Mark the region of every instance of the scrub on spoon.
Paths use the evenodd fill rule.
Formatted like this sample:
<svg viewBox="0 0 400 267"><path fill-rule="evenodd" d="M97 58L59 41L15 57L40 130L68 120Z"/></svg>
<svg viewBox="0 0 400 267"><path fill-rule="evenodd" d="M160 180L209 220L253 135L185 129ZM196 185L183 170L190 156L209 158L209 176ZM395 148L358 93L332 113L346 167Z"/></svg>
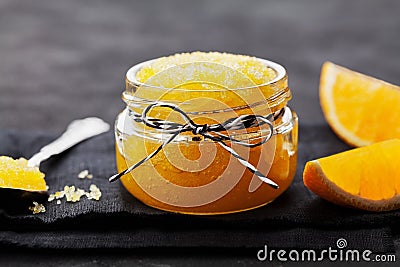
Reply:
<svg viewBox="0 0 400 267"><path fill-rule="evenodd" d="M60 137L44 147L37 153L28 160L24 158L16 159L15 160L10 157L4 156L0 156L0 188L4 188L22 190L32 192L46 192L47 188L45 180L44 181L45 174L39 171L40 163L45 160L54 155L60 154L75 145L85 140L110 130L110 125L99 118L93 117L83 119L72 121L68 126L65 132Z"/></svg>

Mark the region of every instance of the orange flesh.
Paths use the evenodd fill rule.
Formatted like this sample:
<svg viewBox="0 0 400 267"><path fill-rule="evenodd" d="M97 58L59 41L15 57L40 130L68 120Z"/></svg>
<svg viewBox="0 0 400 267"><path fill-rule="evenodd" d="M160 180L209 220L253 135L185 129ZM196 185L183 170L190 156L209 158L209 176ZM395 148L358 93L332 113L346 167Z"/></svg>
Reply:
<svg viewBox="0 0 400 267"><path fill-rule="evenodd" d="M346 142L354 146L361 146L395 138L400 138L400 129L399 125L400 117L400 87L339 66L329 62L327 62L323 65L321 73L320 94L321 107L328 122L335 132Z"/></svg>
<svg viewBox="0 0 400 267"><path fill-rule="evenodd" d="M400 90L394 88L394 86L385 86L384 84L374 83L367 79L357 76L351 77L352 74L344 72L337 76L337 84L342 85L334 91L334 96L335 104L339 110L338 115L339 120L348 128L363 140L371 139L378 141L386 140L400 135L400 131L395 129L393 133L388 125L396 125L400 120L400 112L393 110L400 105ZM369 94L368 97L362 97L361 87L363 91ZM382 118L384 118L385 125L382 125ZM370 131L372 127L374 130Z"/></svg>
<svg viewBox="0 0 400 267"><path fill-rule="evenodd" d="M21 158L15 160L9 157L5 156L0 156L0 188L18 189L22 190L31 191L47 191L43 173L40 172L38 168L27 167L28 160Z"/></svg>
<svg viewBox="0 0 400 267"><path fill-rule="evenodd" d="M400 139L394 139L392 140L376 143L372 145L348 151L313 161L307 163L305 169L303 177L306 186L315 193L328 200L333 202L370 210L387 210L390 208L400 206L400 171L398 167L400 164Z"/></svg>
<svg viewBox="0 0 400 267"><path fill-rule="evenodd" d="M209 141L173 142L169 144L153 158L130 173L121 178L122 183L130 193L147 205L161 209L180 213L209 214L230 213L250 209L267 204L284 192L290 185L295 174L297 157L297 120L295 120L293 130L274 136L269 142L276 144L273 148L262 145L250 149L248 161L279 185L279 189L274 189L262 182L254 192L249 192L249 186L254 180L259 181L257 177L244 167L224 149L219 145ZM227 179L227 184L231 184L231 180L243 172L236 184L222 196L214 201L200 205L183 206L179 203L185 202L184 195L174 195L166 189L170 184L193 188L205 186L220 179ZM175 90L171 90L162 96L161 100L193 101L187 108L197 110L204 108L210 108L210 100L197 99L205 96L209 99L215 99L230 107L241 106L244 98L229 90L206 92L208 91L192 92L188 95ZM134 135L130 135L123 140L122 147L116 146L117 164L118 171L122 171L144 158L162 143ZM263 76L257 80L254 75L248 77L255 83L267 82L275 77L275 73L250 57L236 58L230 54L229 60L239 60L240 71L259 69L263 70ZM155 66L145 67L138 74L137 78L144 82L157 72L162 71L166 61L163 57ZM150 115L162 119L172 115L169 111L157 110ZM152 92L139 88L135 96L152 99ZM170 200L164 202L148 193L153 187L157 187L161 197ZM194 161L202 159L202 152L205 160L212 158L206 167ZM214 123L208 119L196 118L196 123ZM252 92L243 90L243 95L252 97ZM159 175L164 179L161 186L156 179ZM193 89L190 84L179 86L185 89ZM274 153L274 157L268 160L267 156ZM266 162L273 160L270 168ZM202 171L192 171L200 166ZM171 121L179 121L178 115ZM206 55L196 53L195 57ZM170 85L171 81L166 81L166 85ZM220 80L226 77L215 77ZM196 194L189 197L197 198ZM225 120L232 117L218 119ZM264 89L263 94L268 91ZM213 106L217 110L219 107ZM237 116L241 114L239 110Z"/></svg>

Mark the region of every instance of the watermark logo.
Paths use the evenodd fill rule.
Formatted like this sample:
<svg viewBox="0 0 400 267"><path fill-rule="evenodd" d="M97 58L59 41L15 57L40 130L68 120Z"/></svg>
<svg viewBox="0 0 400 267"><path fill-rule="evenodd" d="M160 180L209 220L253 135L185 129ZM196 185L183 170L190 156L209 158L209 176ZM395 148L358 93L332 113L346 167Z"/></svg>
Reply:
<svg viewBox="0 0 400 267"><path fill-rule="evenodd" d="M257 259L260 261L274 261L276 260L284 262L290 261L297 262L316 262L321 261L344 262L396 262L396 254L380 254L374 253L370 250L360 250L348 248L347 240L343 238L339 238L336 242L336 247L329 247L326 249L319 250L309 249L298 250L294 249L290 250L279 249L281 250L269 249L266 244L265 246L257 252Z"/></svg>
<svg viewBox="0 0 400 267"><path fill-rule="evenodd" d="M347 240L343 238L339 238L336 242L336 244L339 249L343 249L343 248L347 247Z"/></svg>

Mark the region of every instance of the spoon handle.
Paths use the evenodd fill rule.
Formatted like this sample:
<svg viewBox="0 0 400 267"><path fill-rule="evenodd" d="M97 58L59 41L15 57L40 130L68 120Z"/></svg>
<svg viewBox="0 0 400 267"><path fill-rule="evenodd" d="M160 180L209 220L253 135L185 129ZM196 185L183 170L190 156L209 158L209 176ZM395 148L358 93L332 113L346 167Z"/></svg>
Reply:
<svg viewBox="0 0 400 267"><path fill-rule="evenodd" d="M88 117L88 118L77 120L72 121L68 126L66 130L60 137L44 147L36 154L31 157L28 162L28 166L33 167L39 167L40 163L45 160L54 155L61 153L75 145L87 139L105 132L110 129L110 125L99 118L93 117Z"/></svg>

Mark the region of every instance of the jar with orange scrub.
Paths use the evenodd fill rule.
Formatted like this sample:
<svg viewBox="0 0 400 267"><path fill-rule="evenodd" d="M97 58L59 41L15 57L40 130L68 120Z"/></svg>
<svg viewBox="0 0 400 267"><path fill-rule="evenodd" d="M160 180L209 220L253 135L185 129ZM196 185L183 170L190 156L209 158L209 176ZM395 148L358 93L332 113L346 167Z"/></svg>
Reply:
<svg viewBox="0 0 400 267"><path fill-rule="evenodd" d="M214 52L193 52L155 59L138 64L128 70L126 77L126 89L121 96L127 107L118 115L115 126L117 168L119 173L110 180L120 179L125 188L135 197L144 203L155 208L168 211L191 214L222 214L244 211L268 204L280 195L290 186L295 174L297 158L297 144L298 120L296 114L286 105L291 98L286 71L281 65L267 60L246 56Z"/></svg>

